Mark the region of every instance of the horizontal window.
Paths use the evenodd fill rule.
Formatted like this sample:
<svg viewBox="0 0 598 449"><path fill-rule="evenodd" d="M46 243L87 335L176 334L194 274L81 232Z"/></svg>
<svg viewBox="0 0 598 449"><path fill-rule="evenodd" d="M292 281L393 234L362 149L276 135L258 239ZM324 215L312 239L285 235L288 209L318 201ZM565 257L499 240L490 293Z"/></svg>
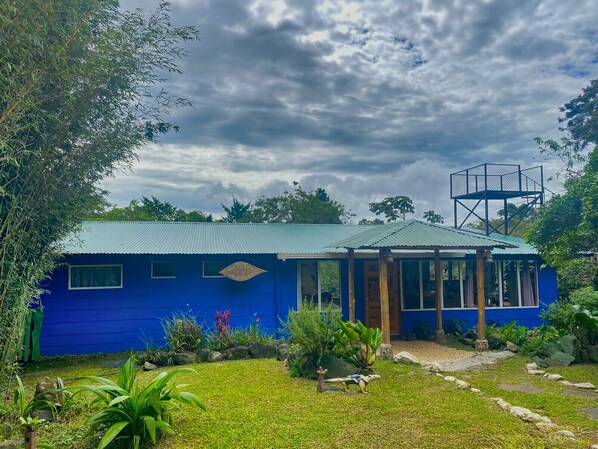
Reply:
<svg viewBox="0 0 598 449"><path fill-rule="evenodd" d="M85 265L83 266L69 266L69 289L97 289L118 288L122 288L122 265Z"/></svg>
<svg viewBox="0 0 598 449"><path fill-rule="evenodd" d="M228 266L228 263L223 261L203 261L203 277L225 277L219 272Z"/></svg>
<svg viewBox="0 0 598 449"><path fill-rule="evenodd" d="M173 262L151 262L151 278L176 278L176 264Z"/></svg>
<svg viewBox="0 0 598 449"><path fill-rule="evenodd" d="M484 296L486 307L502 308L513 307L538 307L537 266L536 261L502 261L484 262ZM476 261L441 261L442 279L441 301L444 309L477 308L478 301ZM434 261L402 261L400 274L402 305L403 310L428 310L434 308L436 295Z"/></svg>

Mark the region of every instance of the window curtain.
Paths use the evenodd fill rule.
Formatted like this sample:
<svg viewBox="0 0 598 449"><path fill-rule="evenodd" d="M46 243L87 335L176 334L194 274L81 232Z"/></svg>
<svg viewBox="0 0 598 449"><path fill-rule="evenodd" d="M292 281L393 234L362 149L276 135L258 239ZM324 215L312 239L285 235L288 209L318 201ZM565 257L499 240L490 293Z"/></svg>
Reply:
<svg viewBox="0 0 598 449"><path fill-rule="evenodd" d="M468 308L475 308L474 301L474 281L473 264L469 262L466 262L466 271L467 283L466 306Z"/></svg>
<svg viewBox="0 0 598 449"><path fill-rule="evenodd" d="M534 306L535 304L532 275L532 266L533 262L520 262L521 268L522 294L523 306Z"/></svg>

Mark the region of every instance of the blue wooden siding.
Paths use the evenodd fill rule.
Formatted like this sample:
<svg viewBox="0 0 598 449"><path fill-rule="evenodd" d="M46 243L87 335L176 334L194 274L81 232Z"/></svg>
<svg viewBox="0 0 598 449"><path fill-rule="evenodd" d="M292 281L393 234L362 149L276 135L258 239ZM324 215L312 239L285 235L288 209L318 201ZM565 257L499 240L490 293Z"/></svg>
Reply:
<svg viewBox="0 0 598 449"><path fill-rule="evenodd" d="M231 325L245 327L250 324L254 313L259 314L261 327L273 334L279 326L279 317L285 320L289 310L297 307L297 259L279 260L273 255L206 256L197 255L152 256L148 255L81 255L66 257L65 263L88 265L99 264L123 264L123 288L92 290L68 290L68 268L64 265L56 269L45 288L50 292L42 297L45 313L41 342L42 355L49 355L124 351L132 349L144 349L146 340L161 346L164 342L160 319L169 316L175 311L192 311L208 328L212 326L216 310L231 310ZM268 271L248 281L239 283L225 278L202 278L203 261L223 261L228 264L238 261L245 261ZM541 324L538 315L540 308L514 308L494 309L488 308L487 319L503 323L517 320L520 324L531 327ZM539 291L541 308L557 299L556 274L551 267L539 271ZM355 259L356 318L365 322L364 259ZM403 331L412 331L418 320L435 324L434 311L401 311ZM151 261L171 261L176 263L176 279L151 279ZM477 324L477 313L475 309L443 310L443 320L457 318L471 327ZM341 297L344 318L348 319L348 265L346 260L341 260Z"/></svg>
<svg viewBox="0 0 598 449"><path fill-rule="evenodd" d="M185 311L190 310L198 316L198 320L211 327L216 310L231 310L231 323L233 327L249 325L254 313L258 313L261 327L273 333L278 326L278 314L285 314L289 307L296 307L296 266L294 262L280 263L274 255L238 256L158 256L136 255L127 256L115 255L82 255L65 259L68 264L123 264L123 288L88 290L68 290L68 269L65 265L56 269L49 284L45 286L50 292L41 298L46 311L42 332L41 345L42 355L73 354L143 349L147 340L161 346L164 341L160 319L171 315L173 311ZM232 263L239 260L248 262L268 271L246 282L237 282L224 278L202 278L202 262L208 260L220 260ZM172 261L176 263L176 279L151 279L151 261Z"/></svg>

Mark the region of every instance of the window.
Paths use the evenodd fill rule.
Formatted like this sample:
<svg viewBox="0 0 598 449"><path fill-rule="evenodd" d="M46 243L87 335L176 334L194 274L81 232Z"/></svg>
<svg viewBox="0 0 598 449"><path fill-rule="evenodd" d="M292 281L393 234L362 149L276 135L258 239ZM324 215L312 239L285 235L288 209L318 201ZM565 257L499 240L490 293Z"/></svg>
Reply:
<svg viewBox="0 0 598 449"><path fill-rule="evenodd" d="M203 277L209 278L210 277L225 277L219 272L228 266L228 263L223 261L203 261Z"/></svg>
<svg viewBox="0 0 598 449"><path fill-rule="evenodd" d="M484 261L484 296L487 307L538 307L537 265L535 261L495 261L489 263ZM441 298L444 309L477 308L477 274L476 261L452 260L450 261L441 261L442 275L442 283ZM434 261L426 260L422 261L401 261L401 293L403 310L427 310L435 308L436 291L435 280L435 268Z"/></svg>
<svg viewBox="0 0 598 449"><path fill-rule="evenodd" d="M329 307L341 311L340 267L339 261L303 261L298 263L299 297L299 306L305 302L309 302L318 305L319 310L324 310Z"/></svg>
<svg viewBox="0 0 598 449"><path fill-rule="evenodd" d="M173 262L151 262L151 278L176 278L176 264Z"/></svg>
<svg viewBox="0 0 598 449"><path fill-rule="evenodd" d="M83 265L79 266L69 266L69 290L82 289L97 289L118 288L122 288L122 265Z"/></svg>

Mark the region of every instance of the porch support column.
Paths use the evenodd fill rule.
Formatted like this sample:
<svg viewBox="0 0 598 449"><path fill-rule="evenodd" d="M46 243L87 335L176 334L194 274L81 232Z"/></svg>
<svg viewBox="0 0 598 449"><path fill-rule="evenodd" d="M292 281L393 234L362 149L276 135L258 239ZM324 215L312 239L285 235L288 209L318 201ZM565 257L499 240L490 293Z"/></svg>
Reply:
<svg viewBox="0 0 598 449"><path fill-rule="evenodd" d="M486 338L485 305L484 282L483 250L479 249L476 252L477 282L478 319L478 337L475 343L476 350L481 351L488 351L489 349L488 341Z"/></svg>
<svg viewBox="0 0 598 449"><path fill-rule="evenodd" d="M386 257L386 253L385 249L379 249L379 289L381 313L381 329L383 336L382 342L385 344L390 344L390 319L389 302L388 279L388 266L385 259Z"/></svg>
<svg viewBox="0 0 598 449"><path fill-rule="evenodd" d="M354 280L355 276L354 269L354 249L348 249L348 282L349 304L349 319L351 322L355 322L355 291Z"/></svg>
<svg viewBox="0 0 598 449"><path fill-rule="evenodd" d="M436 317L436 325L435 340L439 342L443 341L447 338L443 329L442 312L442 272L440 260L440 256L439 249L434 249L435 273L435 295Z"/></svg>

